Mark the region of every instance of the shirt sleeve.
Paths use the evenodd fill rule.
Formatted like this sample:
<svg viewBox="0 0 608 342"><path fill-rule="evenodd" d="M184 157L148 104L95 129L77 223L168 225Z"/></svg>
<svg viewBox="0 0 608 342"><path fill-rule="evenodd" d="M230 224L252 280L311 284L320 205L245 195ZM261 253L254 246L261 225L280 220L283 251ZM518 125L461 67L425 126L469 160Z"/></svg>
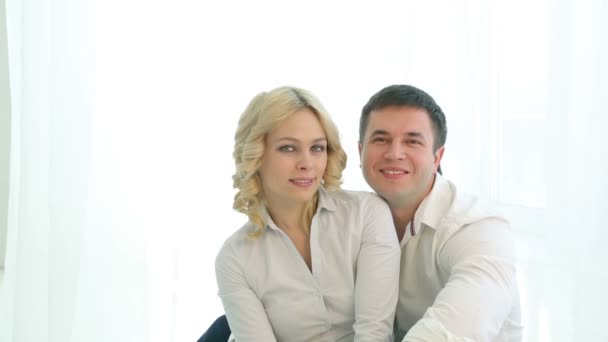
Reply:
<svg viewBox="0 0 608 342"><path fill-rule="evenodd" d="M512 309L517 296L516 271L516 261L514 243L507 222L497 218L489 218L463 227L449 239L439 253L437 260L439 267L448 277L447 283L437 296L432 306L428 308L423 317L408 332L402 341L492 341L497 335Z"/></svg>
<svg viewBox="0 0 608 342"><path fill-rule="evenodd" d="M236 253L232 246L225 244L216 259L216 276L219 293L233 336L238 342L276 341L273 331L266 314L263 305L257 296L247 283Z"/></svg>
<svg viewBox="0 0 608 342"><path fill-rule="evenodd" d="M354 342L371 341L375 342L392 340L394 318L398 297L400 249L390 210L385 202L376 197L370 197L370 201L364 204L364 208L362 212L364 225L362 235L361 247L357 261L357 267L355 289L355 322L354 326L355 336Z"/></svg>

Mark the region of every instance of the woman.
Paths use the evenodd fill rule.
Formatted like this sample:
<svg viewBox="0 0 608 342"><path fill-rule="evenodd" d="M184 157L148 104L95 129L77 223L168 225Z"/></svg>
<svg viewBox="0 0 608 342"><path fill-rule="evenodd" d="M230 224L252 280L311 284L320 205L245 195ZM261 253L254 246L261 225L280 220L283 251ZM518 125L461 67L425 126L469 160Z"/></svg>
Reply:
<svg viewBox="0 0 608 342"><path fill-rule="evenodd" d="M252 341L387 341L391 339L398 287L398 275L400 252L390 212L386 204L373 193L340 191L341 174L346 164L346 156L340 144L337 129L318 100L306 90L290 87L283 87L255 96L240 118L235 138L234 158L236 163L234 208L248 216L249 222L227 239L216 258L216 275L220 295L232 333L237 342Z"/></svg>

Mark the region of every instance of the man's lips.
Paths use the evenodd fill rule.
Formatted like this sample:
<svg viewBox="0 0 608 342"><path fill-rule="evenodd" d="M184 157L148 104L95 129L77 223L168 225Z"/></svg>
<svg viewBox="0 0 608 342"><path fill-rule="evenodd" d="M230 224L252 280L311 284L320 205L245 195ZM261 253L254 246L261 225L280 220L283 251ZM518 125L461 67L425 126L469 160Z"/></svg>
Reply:
<svg viewBox="0 0 608 342"><path fill-rule="evenodd" d="M390 167L392 168L380 168L379 171L384 174L387 175L402 175L409 174L409 171L400 168L396 168Z"/></svg>
<svg viewBox="0 0 608 342"><path fill-rule="evenodd" d="M393 167L383 167L385 168L380 168L379 171L384 179L391 180L400 180L407 176L410 172L406 170L401 168Z"/></svg>

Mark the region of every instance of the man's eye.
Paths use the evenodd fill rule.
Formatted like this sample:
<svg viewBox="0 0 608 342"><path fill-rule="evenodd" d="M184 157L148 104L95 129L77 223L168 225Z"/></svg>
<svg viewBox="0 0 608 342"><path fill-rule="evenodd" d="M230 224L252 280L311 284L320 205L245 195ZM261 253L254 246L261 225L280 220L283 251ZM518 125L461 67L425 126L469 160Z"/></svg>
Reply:
<svg viewBox="0 0 608 342"><path fill-rule="evenodd" d="M284 152L291 152L295 151L295 147L291 145L284 145L279 147L279 151Z"/></svg>
<svg viewBox="0 0 608 342"><path fill-rule="evenodd" d="M418 140L417 140L411 139L413 140L408 140L407 143L410 144L419 145L422 143Z"/></svg>
<svg viewBox="0 0 608 342"><path fill-rule="evenodd" d="M387 141L387 139L383 137L376 137L372 139L372 142L377 143L386 143Z"/></svg>
<svg viewBox="0 0 608 342"><path fill-rule="evenodd" d="M315 152L324 152L326 150L326 146L322 145L315 145L311 147L311 150Z"/></svg>

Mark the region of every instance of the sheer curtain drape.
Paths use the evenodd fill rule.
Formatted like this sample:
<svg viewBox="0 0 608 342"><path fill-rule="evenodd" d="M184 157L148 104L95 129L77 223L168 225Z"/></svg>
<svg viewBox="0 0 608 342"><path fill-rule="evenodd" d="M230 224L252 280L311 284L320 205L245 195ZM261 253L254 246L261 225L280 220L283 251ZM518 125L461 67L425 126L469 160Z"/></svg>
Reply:
<svg viewBox="0 0 608 342"><path fill-rule="evenodd" d="M1 341L100 341L105 340L146 341L146 330L139 322L145 320L147 309L146 305L136 305L138 297L146 297L146 287L138 282L147 264L133 257L144 254L130 238L116 239L120 225L107 222L119 219L97 195L105 179L95 172L96 160L92 158L95 105L95 14L93 1L15 1L7 0L7 12L12 108L11 182L6 270L2 293L2 315L0 337ZM121 252L130 255L123 259Z"/></svg>
<svg viewBox="0 0 608 342"><path fill-rule="evenodd" d="M12 128L11 135L10 187L7 254L5 278L1 291L0 341L70 341L79 336L73 324L78 320L83 292L79 280L84 275L80 268L83 252L87 247L83 240L87 233L89 205L90 124L94 109L94 3L90 1L18 1L6 0Z"/></svg>
<svg viewBox="0 0 608 342"><path fill-rule="evenodd" d="M430 92L447 112L449 131L443 174L501 208L512 221L521 261L520 279L527 341L608 341L601 310L608 305L608 273L605 222L608 164L603 156L604 130L608 126L605 81L608 77L607 2L600 0L572 1L380 1L373 4L309 1L306 5L270 0L216 4L192 1L6 0L12 121L9 209L5 275L0 287L0 341L194 341L222 311L214 279L214 257L226 237L244 222L244 217L232 211L232 137L239 115L253 94L285 83L308 88L319 96L337 122L350 160L344 176L347 189L369 189L361 177L356 147L359 110L369 95L390 83L414 84Z"/></svg>

